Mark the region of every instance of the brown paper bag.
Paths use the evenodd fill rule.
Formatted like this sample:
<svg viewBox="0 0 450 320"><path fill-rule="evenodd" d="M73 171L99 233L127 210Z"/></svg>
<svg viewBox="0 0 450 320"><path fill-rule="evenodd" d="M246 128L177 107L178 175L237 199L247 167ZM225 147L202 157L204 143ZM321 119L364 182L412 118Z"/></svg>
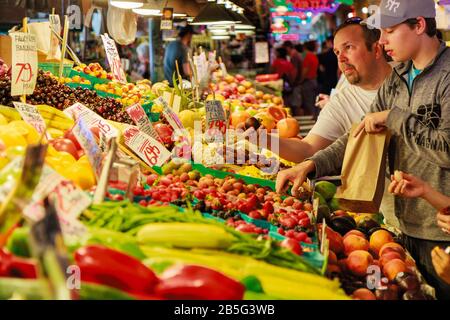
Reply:
<svg viewBox="0 0 450 320"><path fill-rule="evenodd" d="M353 133L358 125L354 124L351 129L345 153L341 175L342 184L338 189L335 197L338 199L339 204L342 209L353 212L378 213L383 195L385 179L386 161L386 153L388 148L390 135L387 130L377 134L369 134L364 131L354 138Z"/></svg>

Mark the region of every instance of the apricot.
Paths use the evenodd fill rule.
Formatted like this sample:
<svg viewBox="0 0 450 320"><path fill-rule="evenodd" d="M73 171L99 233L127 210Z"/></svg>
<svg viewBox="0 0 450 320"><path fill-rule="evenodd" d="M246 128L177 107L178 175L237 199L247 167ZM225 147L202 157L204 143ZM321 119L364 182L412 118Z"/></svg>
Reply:
<svg viewBox="0 0 450 320"><path fill-rule="evenodd" d="M351 252L346 261L346 266L349 271L356 276L362 277L366 275L367 273L367 268L371 265L373 261L373 257L372 256L368 251L361 250L358 250Z"/></svg>
<svg viewBox="0 0 450 320"><path fill-rule="evenodd" d="M377 300L375 295L369 290L365 288L360 288L356 290L355 290L352 295L353 299L360 300Z"/></svg>
<svg viewBox="0 0 450 320"><path fill-rule="evenodd" d="M393 237L392 237L391 233L385 230L376 230L370 237L370 248L373 252L377 254L379 253L382 246L393 241Z"/></svg>
<svg viewBox="0 0 450 320"><path fill-rule="evenodd" d="M348 255L352 252L358 250L363 250L367 251L369 248L369 242L365 239L357 235L350 235L343 239L343 241L345 254Z"/></svg>
<svg viewBox="0 0 450 320"><path fill-rule="evenodd" d="M344 240L347 236L351 235L355 235L360 237L364 239L366 239L365 234L362 232L358 230L354 229L355 230L351 230L346 233L343 238Z"/></svg>
<svg viewBox="0 0 450 320"><path fill-rule="evenodd" d="M402 272L406 272L407 268L405 263L400 259L394 259L389 261L384 265L383 270L384 274L387 276L390 281L394 280L398 273Z"/></svg>
<svg viewBox="0 0 450 320"><path fill-rule="evenodd" d="M380 248L379 253L379 257L388 252L395 251L393 252L398 252L402 257L404 259L406 258L406 254L404 248L399 244L394 242L390 242L385 244Z"/></svg>

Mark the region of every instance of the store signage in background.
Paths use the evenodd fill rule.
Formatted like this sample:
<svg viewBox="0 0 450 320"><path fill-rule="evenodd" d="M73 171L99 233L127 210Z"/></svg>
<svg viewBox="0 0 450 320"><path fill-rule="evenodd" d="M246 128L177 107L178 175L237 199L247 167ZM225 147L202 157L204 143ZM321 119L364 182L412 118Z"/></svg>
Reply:
<svg viewBox="0 0 450 320"><path fill-rule="evenodd" d="M67 115L75 120L82 118L89 128L95 127L108 138L114 138L118 136L118 130L110 124L103 118L82 104L80 103L76 103L70 107L65 109L64 111Z"/></svg>
<svg viewBox="0 0 450 320"><path fill-rule="evenodd" d="M127 83L126 76L122 68L121 60L116 47L115 41L109 37L109 35L105 33L104 35L101 35L110 68L113 75L116 80L122 83Z"/></svg>
<svg viewBox="0 0 450 320"><path fill-rule="evenodd" d="M279 36L280 40L285 41L298 41L300 37L299 38L299 34L284 34Z"/></svg>
<svg viewBox="0 0 450 320"><path fill-rule="evenodd" d="M11 96L15 96L32 94L35 88L38 70L37 51L37 44L35 35L21 32L15 32L10 34L12 41L12 68L11 91Z"/></svg>
<svg viewBox="0 0 450 320"><path fill-rule="evenodd" d="M17 102L13 102L13 103L15 107L18 111L25 122L26 122L35 128L39 134L43 134L46 130L46 126L45 122L43 118L35 106L24 103Z"/></svg>
<svg viewBox="0 0 450 320"><path fill-rule="evenodd" d="M219 130L224 135L226 131L226 125L227 121L224 110L220 101L216 100L206 101L205 110L206 114L207 128L210 130Z"/></svg>
<svg viewBox="0 0 450 320"><path fill-rule="evenodd" d="M78 118L76 124L72 131L79 142L84 151L88 158L89 162L94 169L97 180L99 179L101 173L102 167L102 153L96 141L94 136L89 127L82 118Z"/></svg>
<svg viewBox="0 0 450 320"><path fill-rule="evenodd" d="M164 8L162 13L162 17L160 29L163 30L172 30L173 28L173 8Z"/></svg>
<svg viewBox="0 0 450 320"><path fill-rule="evenodd" d="M145 112L145 111L139 103L138 103L126 108L126 111L129 115L132 120L133 120L140 130L150 136L156 140L160 141L160 138L149 119Z"/></svg>
<svg viewBox="0 0 450 320"><path fill-rule="evenodd" d="M267 42L256 42L255 45L255 63L257 64L264 63L268 63L270 62L269 53L269 47Z"/></svg>
<svg viewBox="0 0 450 320"><path fill-rule="evenodd" d="M339 1L333 0L274 0L274 8L271 9L271 11L276 11L278 7L284 7L290 9L294 11L310 11L318 13L319 12L327 12L332 13L336 11L341 3L349 5L353 5L353 0L343 0Z"/></svg>
<svg viewBox="0 0 450 320"><path fill-rule="evenodd" d="M436 15L437 28L440 29L445 30L449 30L450 28L450 0L446 0L448 1L441 1L439 2L439 6L437 6Z"/></svg>
<svg viewBox="0 0 450 320"><path fill-rule="evenodd" d="M138 129L134 127L129 127L123 131L124 140L126 145L141 159L149 166L161 166L165 163L170 159L171 155L170 151L165 148L162 144L148 135Z"/></svg>

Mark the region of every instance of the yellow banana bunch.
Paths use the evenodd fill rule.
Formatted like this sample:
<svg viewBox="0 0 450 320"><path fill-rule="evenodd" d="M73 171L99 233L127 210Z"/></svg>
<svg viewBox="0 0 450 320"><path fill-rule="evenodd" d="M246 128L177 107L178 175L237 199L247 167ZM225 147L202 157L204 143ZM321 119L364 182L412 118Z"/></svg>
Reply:
<svg viewBox="0 0 450 320"><path fill-rule="evenodd" d="M22 119L18 111L14 108L8 107L9 106L0 105L0 114L2 114L6 119L7 117L8 122L11 121L16 120L20 120Z"/></svg>

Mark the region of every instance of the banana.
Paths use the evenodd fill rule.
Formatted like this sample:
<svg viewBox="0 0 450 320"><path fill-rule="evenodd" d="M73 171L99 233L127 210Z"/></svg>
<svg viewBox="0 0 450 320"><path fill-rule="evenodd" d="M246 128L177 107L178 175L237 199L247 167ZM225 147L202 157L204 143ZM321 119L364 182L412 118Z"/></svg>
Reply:
<svg viewBox="0 0 450 320"><path fill-rule="evenodd" d="M2 105L0 105L0 113L6 117L9 121L16 120L20 120L22 119L18 111L14 108L9 107Z"/></svg>

